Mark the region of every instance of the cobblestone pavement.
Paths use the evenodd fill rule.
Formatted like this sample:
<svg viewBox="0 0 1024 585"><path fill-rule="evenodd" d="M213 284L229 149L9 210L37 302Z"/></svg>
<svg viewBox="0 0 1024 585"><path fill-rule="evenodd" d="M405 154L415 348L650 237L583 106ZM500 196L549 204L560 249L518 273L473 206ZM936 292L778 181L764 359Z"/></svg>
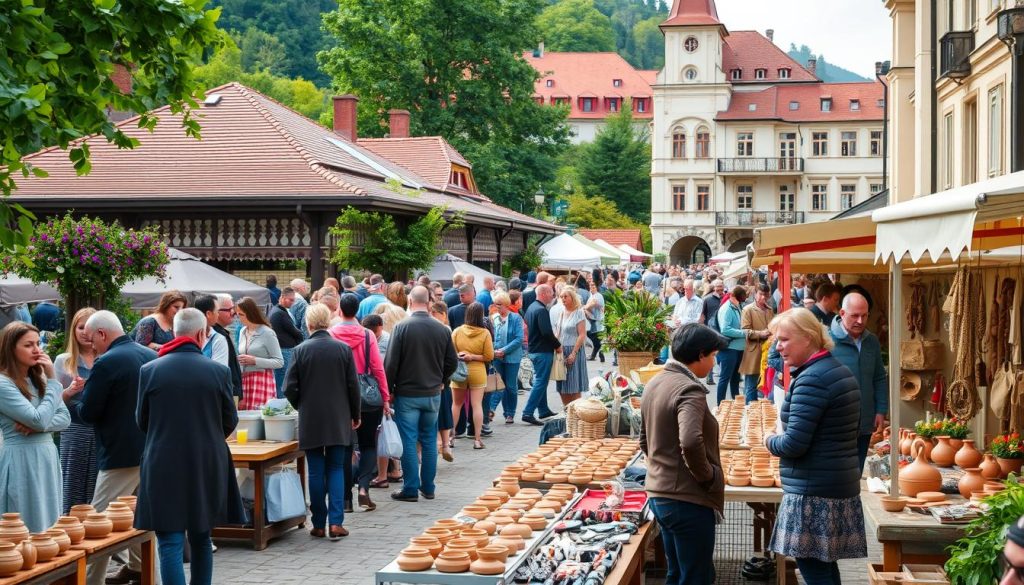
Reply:
<svg viewBox="0 0 1024 585"><path fill-rule="evenodd" d="M505 425L499 418L494 425L494 435L485 441L486 450L472 450L472 440L457 439L453 464L439 460L436 499L432 501L422 499L417 503L394 502L388 496L390 490L373 489L371 496L377 505L376 511L347 514L345 524L352 534L338 542L310 538L308 530L294 530L270 543L267 549L258 552L241 543L218 541L219 550L214 556L214 583L218 585L296 584L315 585L373 584L375 571L389 563L407 543L409 538L418 534L437 519L451 516L485 489L501 468L536 447L540 427L526 425L517 419L515 425ZM867 584L865 559L841 563L844 583ZM869 535L869 553L874 562L880 562L881 548ZM737 575L720 575L719 583L746 582ZM561 403L551 385L548 403L553 407ZM595 375L602 364L590 362L591 373ZM520 410L526 397L520 396Z"/></svg>

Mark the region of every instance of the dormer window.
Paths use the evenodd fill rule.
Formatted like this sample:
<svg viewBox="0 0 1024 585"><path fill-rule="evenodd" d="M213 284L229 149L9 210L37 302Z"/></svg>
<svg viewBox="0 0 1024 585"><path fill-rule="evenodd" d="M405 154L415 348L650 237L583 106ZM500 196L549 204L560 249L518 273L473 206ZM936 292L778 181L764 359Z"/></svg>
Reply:
<svg viewBox="0 0 1024 585"><path fill-rule="evenodd" d="M799 110L799 105L800 105L798 101L791 101L789 104L789 108L792 112L793 111Z"/></svg>
<svg viewBox="0 0 1024 585"><path fill-rule="evenodd" d="M622 79L613 79L613 87L615 87L617 88L622 86Z"/></svg>
<svg viewBox="0 0 1024 585"><path fill-rule="evenodd" d="M755 69L755 78L759 80L766 79L767 75L767 70L763 68L759 68Z"/></svg>
<svg viewBox="0 0 1024 585"><path fill-rule="evenodd" d="M778 70L778 75L779 79L789 79L791 70L788 68L781 68L779 69Z"/></svg>
<svg viewBox="0 0 1024 585"><path fill-rule="evenodd" d="M755 103L752 103L748 104L748 111L753 112L755 112L757 109L757 104Z"/></svg>
<svg viewBox="0 0 1024 585"><path fill-rule="evenodd" d="M857 99L852 99L854 100L850 100L850 110L853 111L859 111L860 109L860 101Z"/></svg>
<svg viewBox="0 0 1024 585"><path fill-rule="evenodd" d="M555 84L553 79L547 79L545 83L546 87L554 87Z"/></svg>
<svg viewBox="0 0 1024 585"><path fill-rule="evenodd" d="M593 112L595 108L594 107L595 98L585 97L580 99L580 107L583 112Z"/></svg>
<svg viewBox="0 0 1024 585"><path fill-rule="evenodd" d="M740 80L742 77L742 69L738 68L734 68L733 70L732 68L730 75L732 80Z"/></svg>
<svg viewBox="0 0 1024 585"><path fill-rule="evenodd" d="M618 112L620 108L619 98L606 98L608 111L611 112Z"/></svg>
<svg viewBox="0 0 1024 585"><path fill-rule="evenodd" d="M830 112L832 109L832 98L820 98L820 108L822 112Z"/></svg>
<svg viewBox="0 0 1024 585"><path fill-rule="evenodd" d="M645 113L647 110L647 98L634 98L635 108L636 113Z"/></svg>

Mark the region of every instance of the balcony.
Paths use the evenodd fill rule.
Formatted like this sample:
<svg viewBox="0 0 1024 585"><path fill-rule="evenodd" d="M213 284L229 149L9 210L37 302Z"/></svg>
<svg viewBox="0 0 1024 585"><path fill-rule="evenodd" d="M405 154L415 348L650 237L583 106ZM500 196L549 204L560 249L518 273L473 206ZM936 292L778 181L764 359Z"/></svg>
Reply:
<svg viewBox="0 0 1024 585"><path fill-rule="evenodd" d="M753 227L796 224L805 222L805 213L796 211L732 211L730 212L716 212L716 225L722 227Z"/></svg>
<svg viewBox="0 0 1024 585"><path fill-rule="evenodd" d="M952 79L961 79L971 74L970 55L975 47L975 36L973 31L950 31L943 36L940 41L940 76Z"/></svg>
<svg viewBox="0 0 1024 585"><path fill-rule="evenodd" d="M802 173L804 169L804 158L754 158L720 158L717 162L717 169L719 173L749 174L756 173Z"/></svg>

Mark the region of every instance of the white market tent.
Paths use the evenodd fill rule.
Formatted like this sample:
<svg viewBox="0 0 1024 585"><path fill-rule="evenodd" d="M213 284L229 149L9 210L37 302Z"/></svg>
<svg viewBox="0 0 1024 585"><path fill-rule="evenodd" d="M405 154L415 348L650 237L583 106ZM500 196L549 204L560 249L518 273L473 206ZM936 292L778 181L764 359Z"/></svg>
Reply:
<svg viewBox="0 0 1024 585"><path fill-rule="evenodd" d="M608 253L618 255L620 264L624 265L630 263L630 255L629 253L614 246L602 239L595 239L594 242L608 251Z"/></svg>
<svg viewBox="0 0 1024 585"><path fill-rule="evenodd" d="M543 257L542 266L544 268L567 270L595 268L602 265L602 254L596 249L576 239L568 234L561 234L541 245L540 250Z"/></svg>
<svg viewBox="0 0 1024 585"><path fill-rule="evenodd" d="M60 295L48 282L37 285L28 279L13 274L0 279L0 307L15 306L28 303L37 303L43 301L56 301L60 299Z"/></svg>
<svg viewBox="0 0 1024 585"><path fill-rule="evenodd" d="M618 264L619 254L606 250L601 246L593 241L578 233L572 234L575 239L597 251L601 256L601 262L602 266L612 266Z"/></svg>
<svg viewBox="0 0 1024 585"><path fill-rule="evenodd" d="M747 252L743 251L741 252L725 252L714 256L709 259L709 264L728 264L745 257Z"/></svg>
<svg viewBox="0 0 1024 585"><path fill-rule="evenodd" d="M440 282L445 286L451 286L455 272L474 275L474 285L478 293L483 289L483 277L490 276L497 280L501 277L469 263L458 257L447 253L437 257L431 268L424 273L432 280Z"/></svg>
<svg viewBox="0 0 1024 585"><path fill-rule="evenodd" d="M645 258L652 258L653 255L635 249L627 244L620 244L617 248L629 254L631 262L643 262Z"/></svg>

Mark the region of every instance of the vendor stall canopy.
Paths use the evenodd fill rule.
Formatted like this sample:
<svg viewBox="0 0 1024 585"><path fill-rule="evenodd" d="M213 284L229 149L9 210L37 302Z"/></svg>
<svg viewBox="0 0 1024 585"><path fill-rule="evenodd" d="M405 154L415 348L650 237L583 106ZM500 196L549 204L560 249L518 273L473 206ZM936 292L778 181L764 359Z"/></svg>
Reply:
<svg viewBox="0 0 1024 585"><path fill-rule="evenodd" d="M431 281L441 282L443 286L447 287L451 286L455 273L470 274L474 275L474 286L479 294L483 289L483 278L488 275L498 281L501 277L469 263L454 255L446 253L437 257L429 270L421 273L427 275Z"/></svg>
<svg viewBox="0 0 1024 585"><path fill-rule="evenodd" d="M597 249L580 241L568 234L561 234L542 244L540 250L543 257L542 267L553 269L577 269L592 268L604 265L616 265L620 262L618 256L613 257L605 254Z"/></svg>

